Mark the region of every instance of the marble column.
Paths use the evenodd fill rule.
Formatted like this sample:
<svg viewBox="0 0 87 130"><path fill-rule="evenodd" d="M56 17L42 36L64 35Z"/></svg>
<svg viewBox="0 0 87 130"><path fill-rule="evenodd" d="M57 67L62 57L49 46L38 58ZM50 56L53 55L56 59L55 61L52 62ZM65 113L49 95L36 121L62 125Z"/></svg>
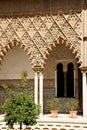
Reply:
<svg viewBox="0 0 87 130"><path fill-rule="evenodd" d="M43 115L43 70L45 69L40 66L36 66L32 69L35 71L34 85L34 90L35 88L34 95L34 99L36 104L40 105L41 109L41 111L40 115Z"/></svg>
<svg viewBox="0 0 87 130"><path fill-rule="evenodd" d="M35 104L38 104L38 72L35 72L35 73L34 86L34 98Z"/></svg>
<svg viewBox="0 0 87 130"><path fill-rule="evenodd" d="M43 115L43 73L41 72L39 72L39 103L41 107L41 111L40 115Z"/></svg>
<svg viewBox="0 0 87 130"><path fill-rule="evenodd" d="M66 80L66 76L67 72L65 70L64 73L64 96L67 97L67 93L66 89L67 91L67 85L66 87L67 83Z"/></svg>
<svg viewBox="0 0 87 130"><path fill-rule="evenodd" d="M82 71L82 83L83 93L82 91L83 97L83 116L87 116L87 84L86 71Z"/></svg>

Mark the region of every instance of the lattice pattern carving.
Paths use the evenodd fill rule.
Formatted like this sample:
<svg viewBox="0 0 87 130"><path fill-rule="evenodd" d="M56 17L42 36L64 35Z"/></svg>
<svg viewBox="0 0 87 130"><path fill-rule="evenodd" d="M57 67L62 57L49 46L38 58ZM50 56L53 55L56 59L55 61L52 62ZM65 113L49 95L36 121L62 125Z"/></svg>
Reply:
<svg viewBox="0 0 87 130"><path fill-rule="evenodd" d="M79 62L81 62L80 56L81 58L80 46L79 37L80 39L82 34L81 29L81 19L80 15L81 13L70 12L69 14L64 14L61 12L56 15L37 16L32 16L34 17L29 16L15 17L8 18L10 17L1 17L0 20L0 43L1 57L1 61L4 55L4 52L8 51L8 50L13 44L15 39L17 41L16 45L18 45L23 48L27 52L27 56L28 54L30 59L31 59L32 67L36 65L44 66L44 61L46 57L46 56L49 52L49 48L51 50L54 45L55 48L55 45L59 43L63 43L70 46L70 49L73 49L73 53L76 53L76 55L79 59ZM12 43L10 46L9 43L9 42Z"/></svg>

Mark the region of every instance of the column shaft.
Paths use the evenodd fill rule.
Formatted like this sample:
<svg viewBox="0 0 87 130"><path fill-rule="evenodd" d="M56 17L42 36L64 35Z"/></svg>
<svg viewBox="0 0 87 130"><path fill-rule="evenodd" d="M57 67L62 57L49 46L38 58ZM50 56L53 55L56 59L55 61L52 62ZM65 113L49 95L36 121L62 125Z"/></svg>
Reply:
<svg viewBox="0 0 87 130"><path fill-rule="evenodd" d="M67 87L66 76L67 72L64 72L64 96L67 97Z"/></svg>
<svg viewBox="0 0 87 130"><path fill-rule="evenodd" d="M40 72L39 77L39 103L41 107L41 114L43 114L43 74L44 73Z"/></svg>
<svg viewBox="0 0 87 130"><path fill-rule="evenodd" d="M82 85L83 89L83 116L87 116L87 84L86 77L86 73L83 72L82 74L83 82L83 87Z"/></svg>
<svg viewBox="0 0 87 130"><path fill-rule="evenodd" d="M34 84L35 82L34 87L35 87L34 90L34 100L37 105L38 103L38 74L39 73L35 72L35 79L33 80L35 80Z"/></svg>

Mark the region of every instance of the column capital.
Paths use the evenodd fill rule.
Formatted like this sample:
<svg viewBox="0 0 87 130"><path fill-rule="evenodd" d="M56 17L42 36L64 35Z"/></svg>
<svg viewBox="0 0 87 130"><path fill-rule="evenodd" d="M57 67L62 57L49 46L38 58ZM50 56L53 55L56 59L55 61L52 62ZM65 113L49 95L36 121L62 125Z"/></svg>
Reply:
<svg viewBox="0 0 87 130"><path fill-rule="evenodd" d="M36 72L43 72L44 70L44 68L40 66L34 66L33 70Z"/></svg>
<svg viewBox="0 0 87 130"><path fill-rule="evenodd" d="M82 73L87 73L87 67L82 67L80 68Z"/></svg>

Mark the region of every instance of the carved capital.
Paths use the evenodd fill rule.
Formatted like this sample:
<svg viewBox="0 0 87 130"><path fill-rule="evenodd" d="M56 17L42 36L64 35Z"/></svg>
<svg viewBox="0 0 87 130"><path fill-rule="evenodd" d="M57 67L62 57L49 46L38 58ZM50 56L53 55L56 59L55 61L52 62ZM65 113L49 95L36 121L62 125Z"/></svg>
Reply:
<svg viewBox="0 0 87 130"><path fill-rule="evenodd" d="M87 67L82 67L80 68L82 73L87 73Z"/></svg>
<svg viewBox="0 0 87 130"><path fill-rule="evenodd" d="M43 72L44 70L45 69L40 66L34 66L33 70L36 72Z"/></svg>

